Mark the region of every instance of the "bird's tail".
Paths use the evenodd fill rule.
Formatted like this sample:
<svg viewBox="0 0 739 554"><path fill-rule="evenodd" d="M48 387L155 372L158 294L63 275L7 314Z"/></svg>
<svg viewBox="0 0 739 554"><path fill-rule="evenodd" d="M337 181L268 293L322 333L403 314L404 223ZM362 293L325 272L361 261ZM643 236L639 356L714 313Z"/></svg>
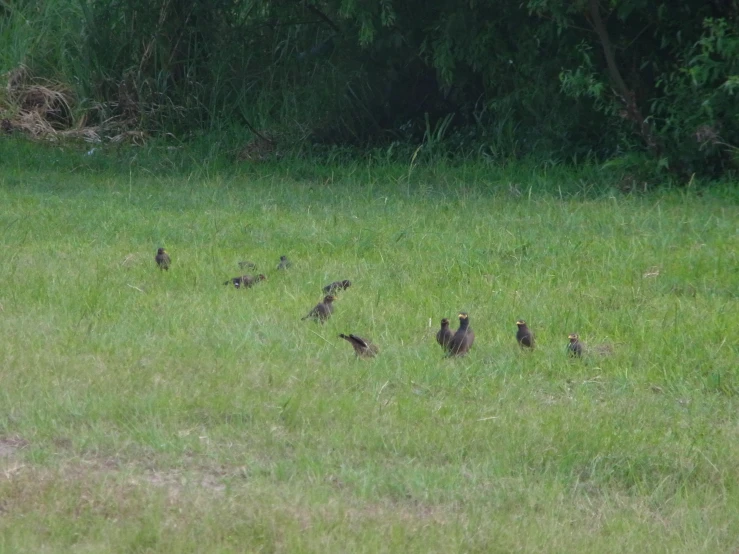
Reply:
<svg viewBox="0 0 739 554"><path fill-rule="evenodd" d="M358 344L364 348L368 348L366 341L357 336L353 334L346 335L342 333L338 336L354 344Z"/></svg>

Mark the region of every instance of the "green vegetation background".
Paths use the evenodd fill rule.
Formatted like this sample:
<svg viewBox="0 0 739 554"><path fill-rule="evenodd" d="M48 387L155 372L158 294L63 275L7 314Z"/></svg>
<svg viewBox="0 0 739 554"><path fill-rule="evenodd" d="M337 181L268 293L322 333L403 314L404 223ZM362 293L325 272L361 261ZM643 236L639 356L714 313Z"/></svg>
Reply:
<svg viewBox="0 0 739 554"><path fill-rule="evenodd" d="M691 177L731 180L736 173L739 142L739 0L648 1L644 0L510 0L494 2L305 0L297 3L262 0L124 0L46 1L16 0L0 4L0 118L33 135L66 132L142 141L141 133L185 139L227 129L239 135L229 148L236 153L257 133L274 141L279 149L385 148L394 151L423 144L453 158L479 158L500 163L532 157L549 163L609 161L637 184L688 183Z"/></svg>

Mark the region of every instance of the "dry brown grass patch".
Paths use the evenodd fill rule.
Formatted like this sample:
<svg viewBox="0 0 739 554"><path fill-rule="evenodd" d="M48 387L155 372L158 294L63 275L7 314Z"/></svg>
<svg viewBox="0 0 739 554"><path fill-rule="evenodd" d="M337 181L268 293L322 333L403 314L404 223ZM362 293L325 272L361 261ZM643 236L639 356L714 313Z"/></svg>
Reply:
<svg viewBox="0 0 739 554"><path fill-rule="evenodd" d="M9 437L0 437L0 458L13 456L19 450L29 445L29 442L17 436L13 436Z"/></svg>
<svg viewBox="0 0 739 554"><path fill-rule="evenodd" d="M137 121L130 115L139 112L130 107L131 99L127 97L124 116L111 117L96 125L87 124L90 118L87 112L75 118L76 99L72 90L61 82L45 80L33 77L25 66L20 66L4 74L7 82L4 92L0 97L1 130L8 134L15 132L20 132L33 139L54 141L71 140L80 140L91 143L100 143L105 140L115 143L143 144L149 137L144 131L132 129ZM104 105L96 105L90 113L96 112L105 113Z"/></svg>

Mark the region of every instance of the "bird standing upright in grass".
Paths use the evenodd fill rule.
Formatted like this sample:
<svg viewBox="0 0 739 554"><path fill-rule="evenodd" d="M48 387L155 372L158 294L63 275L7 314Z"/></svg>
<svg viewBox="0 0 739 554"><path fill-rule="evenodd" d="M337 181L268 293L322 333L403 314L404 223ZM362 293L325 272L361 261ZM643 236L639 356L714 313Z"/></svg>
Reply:
<svg viewBox="0 0 739 554"><path fill-rule="evenodd" d="M323 301L318 303L302 320L309 319L314 319L323 324L333 313L333 302L336 298L332 295L328 295L324 297Z"/></svg>
<svg viewBox="0 0 739 554"><path fill-rule="evenodd" d="M439 330L436 335L436 340L438 344L442 347L444 351L448 351L450 347L450 343L454 334L449 326L450 322L448 318L443 318L441 321L441 326Z"/></svg>
<svg viewBox="0 0 739 554"><path fill-rule="evenodd" d="M168 270L171 262L171 260L169 255L164 248L159 247L157 251L155 258L155 260L160 270Z"/></svg>
<svg viewBox="0 0 739 554"><path fill-rule="evenodd" d="M469 318L467 313L463 312L459 314L459 327L451 338L449 344L449 356L463 356L469 351L475 340L475 335L471 327L469 327Z"/></svg>
<svg viewBox="0 0 739 554"><path fill-rule="evenodd" d="M516 324L518 326L518 330L516 336L518 342L521 348L529 348L533 349L535 341L534 335L527 326L526 322L523 320L518 320Z"/></svg>
<svg viewBox="0 0 739 554"><path fill-rule="evenodd" d="M292 263L288 260L287 256L283 255L281 256L280 257L280 261L277 267L278 270L285 270L291 267Z"/></svg>
<svg viewBox="0 0 739 554"><path fill-rule="evenodd" d="M345 339L353 346L355 353L358 357L374 357L379 352L379 348L368 340L353 334L346 335L342 333L338 337Z"/></svg>
<svg viewBox="0 0 739 554"><path fill-rule="evenodd" d="M266 276L262 274L256 275L258 276L246 275L232 278L223 283L226 285L233 284L235 288L249 288L251 287L260 281L265 280Z"/></svg>
<svg viewBox="0 0 739 554"><path fill-rule="evenodd" d="M352 284L350 280L344 280L340 281L336 281L331 283L323 288L323 292L327 294L331 294L340 290L344 290L350 287Z"/></svg>
<svg viewBox="0 0 739 554"><path fill-rule="evenodd" d="M569 344L567 346L568 354L572 357L581 357L583 349L583 345L579 340L579 335L576 333L572 333L568 335L569 340Z"/></svg>

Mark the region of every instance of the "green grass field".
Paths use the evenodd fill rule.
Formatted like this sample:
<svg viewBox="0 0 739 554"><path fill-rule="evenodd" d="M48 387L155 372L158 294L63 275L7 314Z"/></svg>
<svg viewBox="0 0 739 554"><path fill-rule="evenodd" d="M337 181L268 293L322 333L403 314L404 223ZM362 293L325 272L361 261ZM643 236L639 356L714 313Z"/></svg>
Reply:
<svg viewBox="0 0 739 554"><path fill-rule="evenodd" d="M355 162L328 168L290 161L232 169L171 161L166 149L145 160L117 153L86 157L79 152L5 143L0 148L0 552L687 552L733 552L739 548L739 390L737 332L739 328L739 211L735 186L625 195L610 189L602 170L494 168L477 165L414 167ZM434 338L440 319L467 310L477 339L468 357L445 360ZM322 286L336 279L352 279L354 286L339 295L334 316L323 326L299 319L322 297ZM256 262L269 279L246 291L223 286L244 258ZM378 358L358 361L340 331L368 336L382 348ZM517 318L526 318L539 341L535 352L521 353L514 338ZM566 358L567 333L575 331L590 348L583 361ZM173 256L170 272L157 271L153 257L160 244ZM281 253L295 262L287 273L274 271Z"/></svg>

